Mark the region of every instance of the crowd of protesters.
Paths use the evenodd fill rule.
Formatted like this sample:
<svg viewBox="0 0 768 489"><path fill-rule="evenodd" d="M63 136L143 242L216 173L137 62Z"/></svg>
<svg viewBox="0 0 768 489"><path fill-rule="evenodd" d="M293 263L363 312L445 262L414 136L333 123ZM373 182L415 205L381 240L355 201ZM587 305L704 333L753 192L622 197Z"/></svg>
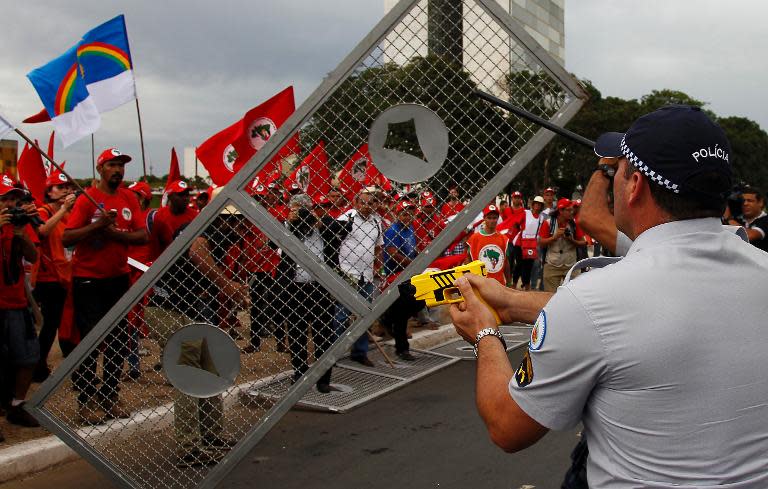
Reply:
<svg viewBox="0 0 768 489"><path fill-rule="evenodd" d="M97 207L85 196L76 196L74 184L56 170L46 180L45 203L30 203L25 190L4 175L0 187L0 250L2 254L2 282L0 286L0 391L2 406L9 423L27 427L39 425L22 407L31 383L44 381L50 373L48 359L56 336L65 357L86 336L154 260L162 253L217 193L212 187L194 197L183 179L168 184L161 208L151 208L152 191L145 182L124 185L125 164L132 159L111 147L101 154L97 163L98 179L85 192L101 205ZM316 274L296 262L230 204L155 286L154 292L133 309L75 371L72 378L80 423L92 425L131 415L120 401L120 382L140 378L140 338L149 330L162 348L179 323L205 322L237 334L237 308L250 312L250 332L243 354L255 354L263 348L263 338L274 336L276 352L289 354L295 382L308 370L310 351L318 359L348 328L355 316L316 281ZM457 187L451 187L443 202L429 189L401 192L362 187L353 192L335 186L324 195L308 195L296 184L286 189L277 182L262 184L257 181L247 189L253 198L300 240L319 265L333 268L364 299L370 301L413 261L465 206ZM576 261L601 251L601 246L584 233L579 224L580 201L557 196L554 188L547 188L539 195L526 197L519 191L495 199L440 255L452 266L478 259L484 262L489 275L507 287L555 291ZM181 394L175 400L180 460L198 464L209 446L229 448L229 442L220 438L219 420L189 432L192 419L222 419L221 398L201 400ZM749 240L766 251L768 220L761 191L743 187L738 207L729 207L723 222L746 227ZM408 363L417 359L409 350L407 327L409 319L418 315L425 324L432 322L423 305L403 293L379 320L394 338L397 358ZM366 332L352 346L350 358L364 366L375 366L368 356L370 333ZM320 393L330 393L332 371L328 369L315 384ZM102 363L101 378L97 378L99 357Z"/></svg>

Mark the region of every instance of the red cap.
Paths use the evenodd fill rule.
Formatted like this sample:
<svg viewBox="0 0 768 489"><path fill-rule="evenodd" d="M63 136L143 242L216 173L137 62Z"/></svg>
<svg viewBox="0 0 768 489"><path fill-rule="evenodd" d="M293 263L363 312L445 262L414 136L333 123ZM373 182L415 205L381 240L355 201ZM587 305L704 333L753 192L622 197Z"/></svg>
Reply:
<svg viewBox="0 0 768 489"><path fill-rule="evenodd" d="M166 189L166 193L169 194L181 193L185 192L190 191L188 184L182 180L178 180L171 183Z"/></svg>
<svg viewBox="0 0 768 489"><path fill-rule="evenodd" d="M573 206L576 207L580 207L582 203L582 201L581 199L577 199L573 201Z"/></svg>
<svg viewBox="0 0 768 489"><path fill-rule="evenodd" d="M8 175L3 174L0 180L0 196L3 196L13 191L17 191L21 194L25 194L25 190L15 187L14 188L14 183Z"/></svg>
<svg viewBox="0 0 768 489"><path fill-rule="evenodd" d="M62 173L58 171L54 171L53 173L46 178L45 187L47 189L56 185L63 185L69 183L71 183L66 176Z"/></svg>
<svg viewBox="0 0 768 489"><path fill-rule="evenodd" d="M128 189L136 193L141 197L151 201L152 195L151 189L148 183L141 181L137 181L130 185Z"/></svg>
<svg viewBox="0 0 768 489"><path fill-rule="evenodd" d="M550 187L547 187L543 192L544 194L549 193L556 193L554 188Z"/></svg>
<svg viewBox="0 0 768 489"><path fill-rule="evenodd" d="M411 208L415 207L415 204L408 200L403 200L398 203L396 210L397 214L399 214L404 211Z"/></svg>
<svg viewBox="0 0 768 489"><path fill-rule="evenodd" d="M510 195L513 197L523 197L522 193L519 191L515 191Z"/></svg>
<svg viewBox="0 0 768 489"><path fill-rule="evenodd" d="M557 208L558 210L571 207L573 206L573 202L566 198L562 198L558 200L557 204Z"/></svg>
<svg viewBox="0 0 768 489"><path fill-rule="evenodd" d="M434 207L435 205L435 200L431 193L429 192L424 192L421 199L420 204L421 207L425 207L429 206Z"/></svg>
<svg viewBox="0 0 768 489"><path fill-rule="evenodd" d="M492 204L490 205L489 205L484 209L483 214L484 217L491 213L495 213L500 216L500 212L497 206L493 204Z"/></svg>
<svg viewBox="0 0 768 489"><path fill-rule="evenodd" d="M266 195L268 192L266 186L260 183L255 184L257 185L252 185L250 188L250 194L254 196L258 195L261 196Z"/></svg>
<svg viewBox="0 0 768 489"><path fill-rule="evenodd" d="M321 196L315 197L313 200L315 206L329 206L333 204L327 196L323 195Z"/></svg>
<svg viewBox="0 0 768 489"><path fill-rule="evenodd" d="M113 160L121 161L125 163L131 161L131 157L127 155L121 153L118 149L113 147L105 150L99 155L97 162L97 167L103 165L105 162Z"/></svg>

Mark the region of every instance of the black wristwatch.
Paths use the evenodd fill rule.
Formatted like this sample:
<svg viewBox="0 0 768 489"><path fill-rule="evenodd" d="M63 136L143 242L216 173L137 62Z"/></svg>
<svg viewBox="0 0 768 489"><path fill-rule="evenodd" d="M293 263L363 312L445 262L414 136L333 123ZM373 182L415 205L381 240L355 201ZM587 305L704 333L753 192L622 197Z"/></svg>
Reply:
<svg viewBox="0 0 768 489"><path fill-rule="evenodd" d="M613 166L605 164L599 164L597 170L595 171L601 171L604 176L608 179L611 180L615 176L616 168Z"/></svg>

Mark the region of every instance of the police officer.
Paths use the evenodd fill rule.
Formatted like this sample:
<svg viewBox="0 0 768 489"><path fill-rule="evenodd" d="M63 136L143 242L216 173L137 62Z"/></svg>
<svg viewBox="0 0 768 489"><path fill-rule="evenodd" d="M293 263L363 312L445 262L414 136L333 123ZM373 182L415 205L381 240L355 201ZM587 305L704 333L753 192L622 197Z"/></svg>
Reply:
<svg viewBox="0 0 768 489"><path fill-rule="evenodd" d="M552 295L504 289L491 280L465 276L456 282L466 301L450 310L458 332L475 346L478 357L477 406L495 443L507 451L518 451L538 441L550 429L569 429L582 422L590 444L588 468L589 487L690 487L727 485L732 488L768 487L768 387L763 373L768 365L763 346L768 337L763 321L768 309L762 290L768 287L768 257L719 225L731 179L732 154L724 132L697 107L675 105L665 107L636 120L626 134L608 133L598 139L595 150L601 157L618 158L613 181L615 222L618 230L632 242L623 261L582 275ZM510 365L491 311L478 300L475 289L506 321L536 318L527 353L516 370Z"/></svg>

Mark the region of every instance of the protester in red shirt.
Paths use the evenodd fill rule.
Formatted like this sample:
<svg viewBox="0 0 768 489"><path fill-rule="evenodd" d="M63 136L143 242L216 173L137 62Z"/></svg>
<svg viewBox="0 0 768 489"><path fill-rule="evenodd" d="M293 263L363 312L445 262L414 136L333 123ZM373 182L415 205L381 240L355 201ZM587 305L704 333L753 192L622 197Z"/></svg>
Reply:
<svg viewBox="0 0 768 489"><path fill-rule="evenodd" d="M547 249L543 266L544 291L555 292L562 282L570 268L575 264L579 257L578 248L586 245L586 241L580 228L576 227L573 218L573 204L568 198L560 198L555 210L551 212L550 217L542 221L539 233L540 246ZM575 269L572 273L572 277L577 276L579 271Z"/></svg>
<svg viewBox="0 0 768 489"><path fill-rule="evenodd" d="M422 193L420 201L420 208L421 212L413 223L416 234L418 251L423 251L439 234L445 227L445 221L442 216L436 209L436 200L432 192L426 191Z"/></svg>
<svg viewBox="0 0 768 489"><path fill-rule="evenodd" d="M73 288L76 324L83 339L129 288L129 267L127 262L129 246L145 243L148 239L145 225L140 219L141 212L136 198L131 191L121 187L124 174L124 165L131 160L130 156L121 154L116 148L110 148L101 153L97 162L97 170L100 176L97 185L85 190L100 205L99 209L83 194L76 200L62 239L64 246L75 246L73 258ZM96 367L100 349L94 349L78 368L78 411L81 421L87 424L98 424L106 418L110 419L127 417L131 415L120 405L118 391L128 343L127 321L123 320L116 324L104 341L103 378L100 390L96 385Z"/></svg>
<svg viewBox="0 0 768 489"><path fill-rule="evenodd" d="M448 201L444 203L440 211L443 217L447 219L449 217L456 214L464 209L464 204L460 200L459 194L457 186L451 186L449 189L449 196Z"/></svg>
<svg viewBox="0 0 768 489"><path fill-rule="evenodd" d="M505 195L500 198L498 208L499 206L499 214L500 212L499 220L499 224L500 224L512 217L513 213L510 207Z"/></svg>
<svg viewBox="0 0 768 489"><path fill-rule="evenodd" d="M37 230L41 241L39 266L34 291L34 296L43 317L43 324L39 334L40 348L40 361L35 370L33 381L43 382L51 372L47 364L47 358L61 323L66 301L71 289L71 263L61 240L69 214L75 202L74 186L63 173L56 171L46 178L45 204L37 210L44 223ZM69 342L62 341L61 334L59 340L63 354L67 356L75 346Z"/></svg>
<svg viewBox="0 0 768 489"><path fill-rule="evenodd" d="M40 426L36 420L23 409L24 400L31 382L34 368L38 364L40 357L39 345L33 321L28 309L28 301L25 288L25 277L22 259L33 264L39 258L33 238L34 232L24 218L24 213L28 216L37 214L34 204L21 205L24 212L18 210L19 199L27 193L23 190L13 187L13 182L4 174L0 183L0 267L2 274L0 278L0 350L2 365L0 372L0 393L3 403L11 401L6 417L10 423L28 427ZM12 399L7 398L12 385Z"/></svg>
<svg viewBox="0 0 768 489"><path fill-rule="evenodd" d="M150 238L155 258L156 258L171 244L179 229L193 220L199 214L196 209L189 207L190 197L190 190L188 184L181 179L172 183L167 190L168 201L167 206L159 208L152 219L152 227L150 233Z"/></svg>
<svg viewBox="0 0 768 489"><path fill-rule="evenodd" d="M335 219L336 219L347 210L349 209L349 205L348 205L344 196L341 191L337 188L333 188L328 192L327 197L332 205L328 210L328 214Z"/></svg>
<svg viewBox="0 0 768 489"><path fill-rule="evenodd" d="M489 205L484 210L483 214L484 220L482 225L478 227L476 232L467 239L468 252L467 261L480 260L485 263L489 278L493 278L506 287L510 279L510 270L508 258L508 249L509 241L507 237L497 232L496 228L499 217L499 208L494 205Z"/></svg>

